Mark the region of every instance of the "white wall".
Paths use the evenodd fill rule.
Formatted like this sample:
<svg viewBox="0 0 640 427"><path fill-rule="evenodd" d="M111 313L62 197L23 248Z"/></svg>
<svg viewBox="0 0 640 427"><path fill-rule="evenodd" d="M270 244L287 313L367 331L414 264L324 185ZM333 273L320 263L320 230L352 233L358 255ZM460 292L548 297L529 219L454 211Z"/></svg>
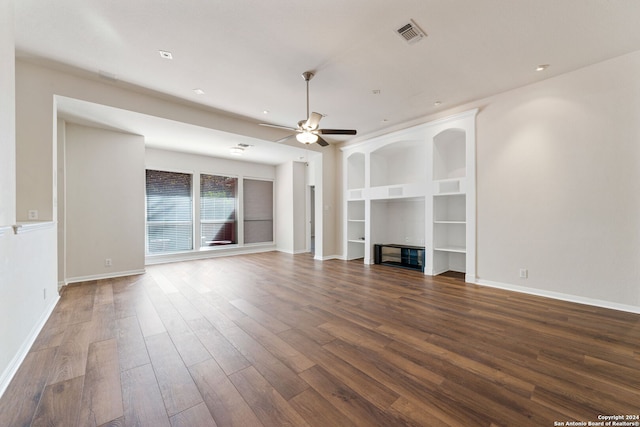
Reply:
<svg viewBox="0 0 640 427"><path fill-rule="evenodd" d="M50 223L31 231L15 234L10 226L15 223L15 172L16 168L15 155L15 122L16 110L15 106L14 73L13 0L0 0L0 53L3 59L0 63L0 312L3 320L0 324L0 395L2 395L58 299L56 277L56 233L54 225Z"/></svg>
<svg viewBox="0 0 640 427"><path fill-rule="evenodd" d="M145 167L149 169L154 169L179 172L215 174L230 176L265 179L271 180L276 178L275 166L225 159L176 152L164 150L147 148L145 151Z"/></svg>
<svg viewBox="0 0 640 427"><path fill-rule="evenodd" d="M307 251L306 226L307 217L306 213L306 179L307 173L305 164L298 162L287 162L277 166L276 173L275 197L276 203L276 242L278 251L290 253L300 253Z"/></svg>
<svg viewBox="0 0 640 427"><path fill-rule="evenodd" d="M293 229L294 213L293 206L291 203L294 197L293 188L293 162L287 162L276 166L275 201L277 215L275 219L275 237L278 250L283 252L294 253L294 227Z"/></svg>
<svg viewBox="0 0 640 427"><path fill-rule="evenodd" d="M10 225L15 222L15 190L16 186L15 163L15 80L14 43L13 0L0 0L0 58L4 58L0 67L0 101L3 105L0 109L0 190L0 227Z"/></svg>
<svg viewBox="0 0 640 427"><path fill-rule="evenodd" d="M306 223L306 167L304 163L294 161L293 166L293 224L292 224L294 236L293 247L294 253L306 252L306 234L307 230Z"/></svg>
<svg viewBox="0 0 640 427"><path fill-rule="evenodd" d="M65 129L65 196L66 250L64 254L66 277L66 282L75 282L92 279L138 273L144 271L145 202L145 177L144 172L145 156L144 137L67 123ZM112 266L104 265L107 258L112 260Z"/></svg>
<svg viewBox="0 0 640 427"><path fill-rule="evenodd" d="M640 307L640 91L640 51L484 100L477 118L477 276L482 280L499 284L508 284L630 306ZM528 268L529 279L518 279L518 268Z"/></svg>
<svg viewBox="0 0 640 427"><path fill-rule="evenodd" d="M461 106L394 128L396 130L432 121L475 108L480 109L476 119L477 237L477 283L631 311L640 312L640 122L640 51L533 84ZM528 279L519 279L520 268L528 269ZM354 142L378 135L364 135Z"/></svg>

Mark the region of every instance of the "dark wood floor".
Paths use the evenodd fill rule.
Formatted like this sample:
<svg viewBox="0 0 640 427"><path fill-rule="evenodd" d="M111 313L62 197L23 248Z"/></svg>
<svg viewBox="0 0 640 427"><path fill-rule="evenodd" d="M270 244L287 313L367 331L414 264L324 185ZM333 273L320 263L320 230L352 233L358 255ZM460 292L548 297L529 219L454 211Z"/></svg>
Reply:
<svg viewBox="0 0 640 427"><path fill-rule="evenodd" d="M640 414L640 316L465 284L457 277L427 277L418 272L337 260L319 262L306 255L295 256L273 252L148 267L145 275L92 282L67 287L55 311L0 402L0 426L293 426L552 426L569 420L598 421L598 415Z"/></svg>

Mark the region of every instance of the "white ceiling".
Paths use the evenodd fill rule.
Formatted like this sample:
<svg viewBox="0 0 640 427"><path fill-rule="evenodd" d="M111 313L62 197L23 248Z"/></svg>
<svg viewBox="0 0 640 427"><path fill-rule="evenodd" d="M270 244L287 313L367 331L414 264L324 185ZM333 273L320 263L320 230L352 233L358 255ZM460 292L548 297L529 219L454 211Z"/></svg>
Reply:
<svg viewBox="0 0 640 427"><path fill-rule="evenodd" d="M92 72L114 76L120 81L153 90L259 121L292 127L306 115L305 85L300 73L311 69L317 74L310 83L311 110L324 114L321 128L356 128L360 135L370 133L475 100L640 49L640 0L393 0L233 0L15 0L16 54L54 61ZM412 18L429 36L410 46L394 31ZM130 117L127 131L145 135L144 125L136 130L135 117ZM83 118L118 128L117 123L104 123L111 119ZM159 50L171 51L174 60L162 59ZM535 72L536 65L551 64L545 72ZM205 91L204 96L193 93L195 87ZM226 151L230 143L222 138ZM264 136L274 140L272 131ZM175 144L167 139L162 144Z"/></svg>

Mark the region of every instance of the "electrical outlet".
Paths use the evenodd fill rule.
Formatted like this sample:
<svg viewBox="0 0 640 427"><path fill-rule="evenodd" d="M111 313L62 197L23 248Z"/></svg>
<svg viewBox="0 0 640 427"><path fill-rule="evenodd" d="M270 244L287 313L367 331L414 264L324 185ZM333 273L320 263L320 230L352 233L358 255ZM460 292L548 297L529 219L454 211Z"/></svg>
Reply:
<svg viewBox="0 0 640 427"><path fill-rule="evenodd" d="M28 213L28 219L31 220L37 220L38 218L38 210L29 210Z"/></svg>
<svg viewBox="0 0 640 427"><path fill-rule="evenodd" d="M527 279L528 277L528 270L524 268L521 268L519 271L519 277L522 279Z"/></svg>
<svg viewBox="0 0 640 427"><path fill-rule="evenodd" d="M105 267L111 267L112 265L112 259L110 258L106 258L104 263Z"/></svg>

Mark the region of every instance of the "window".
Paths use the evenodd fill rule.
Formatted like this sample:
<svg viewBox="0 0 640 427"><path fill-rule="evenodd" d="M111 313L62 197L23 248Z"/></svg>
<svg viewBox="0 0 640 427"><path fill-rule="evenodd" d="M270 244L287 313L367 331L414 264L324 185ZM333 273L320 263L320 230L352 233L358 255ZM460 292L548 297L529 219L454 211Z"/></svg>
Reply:
<svg viewBox="0 0 640 427"><path fill-rule="evenodd" d="M151 254L183 251L193 249L192 198L192 178L190 174L170 172L146 170L146 211L147 253Z"/></svg>
<svg viewBox="0 0 640 427"><path fill-rule="evenodd" d="M237 184L238 179L224 176L208 175L202 174L200 177L200 212L201 234L201 247L231 244L237 244L236 206Z"/></svg>
<svg viewBox="0 0 640 427"><path fill-rule="evenodd" d="M243 196L244 208L244 243L260 243L273 241L273 182L267 181L248 179L243 180L244 198Z"/></svg>

